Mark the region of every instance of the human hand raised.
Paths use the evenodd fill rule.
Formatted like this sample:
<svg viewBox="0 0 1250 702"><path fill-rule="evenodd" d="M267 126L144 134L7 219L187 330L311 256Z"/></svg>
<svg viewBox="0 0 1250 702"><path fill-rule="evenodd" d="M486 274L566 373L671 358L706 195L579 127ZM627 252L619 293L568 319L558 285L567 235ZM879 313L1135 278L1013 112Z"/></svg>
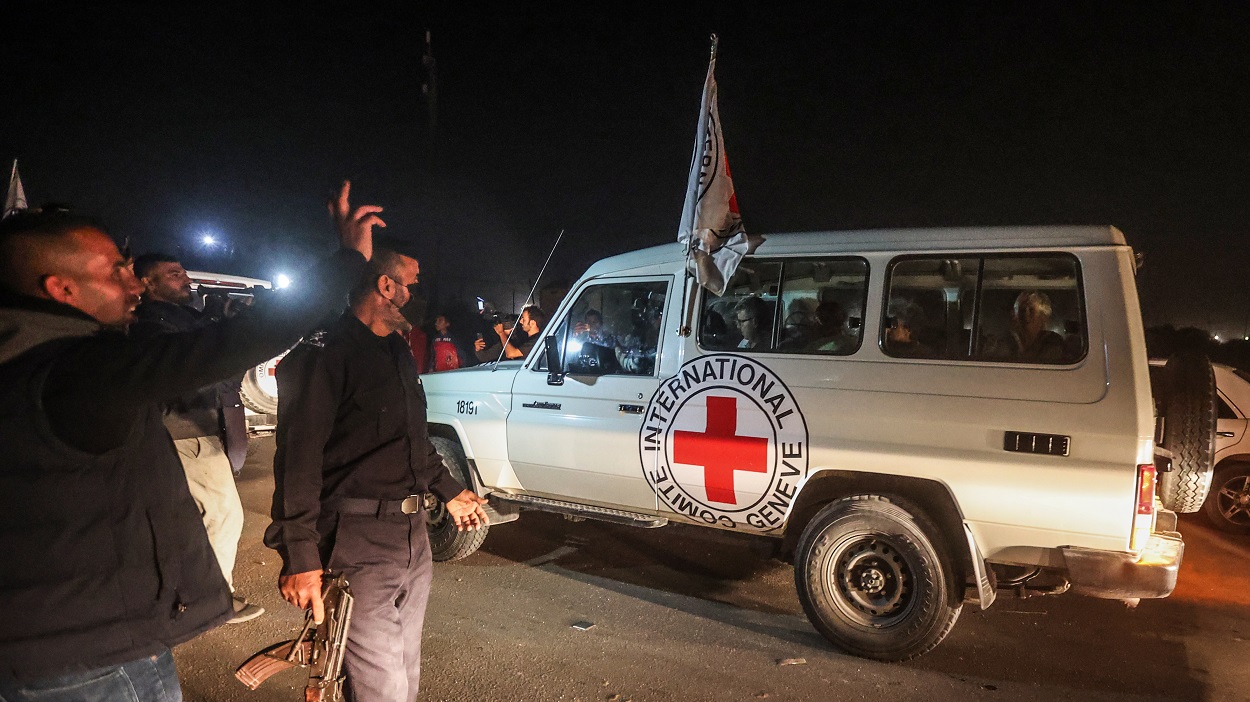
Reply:
<svg viewBox="0 0 1250 702"><path fill-rule="evenodd" d="M350 205L349 198L351 183L344 180L336 197L328 201L328 210L338 230L340 243L343 248L359 251L368 261L372 257L373 245L373 226L387 227L385 223L377 214L383 210L382 206L369 205L359 206L353 210Z"/></svg>
<svg viewBox="0 0 1250 702"><path fill-rule="evenodd" d="M489 501L466 489L445 504L447 511L454 521L459 531L480 529L488 525L488 519L481 506Z"/></svg>
<svg viewBox="0 0 1250 702"><path fill-rule="evenodd" d="M475 351L483 351L486 347L486 343L484 339L479 338L474 341L474 347Z"/></svg>
<svg viewBox="0 0 1250 702"><path fill-rule="evenodd" d="M304 610L311 608L315 625L320 625L324 619L324 604L322 598L322 570L315 570L289 575L280 575L279 580L279 588L282 595L288 602Z"/></svg>

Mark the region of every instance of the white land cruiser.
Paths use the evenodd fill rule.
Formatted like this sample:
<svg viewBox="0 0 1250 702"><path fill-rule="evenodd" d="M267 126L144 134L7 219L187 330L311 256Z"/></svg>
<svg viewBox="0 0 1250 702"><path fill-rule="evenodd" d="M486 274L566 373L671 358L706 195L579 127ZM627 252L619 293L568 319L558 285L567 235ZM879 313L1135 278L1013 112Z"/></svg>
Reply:
<svg viewBox="0 0 1250 702"><path fill-rule="evenodd" d="M1123 599L1166 597L1174 587L1183 550L1174 515L1156 497L1155 421L1132 253L1120 232L1110 227L1032 227L775 234L744 261L720 298L684 282L684 261L677 243L603 259L583 274L552 318L544 339L526 359L424 376L431 435L448 465L464 482L491 499L493 525L513 520L530 508L650 528L678 522L776 538L779 556L793 559L798 596L813 625L834 644L856 655L883 660L911 659L933 649L951 630L965 601L989 607L999 588ZM435 511L430 524L437 560L467 557L483 542L484 532L459 532ZM688 304L693 332L679 333Z"/></svg>

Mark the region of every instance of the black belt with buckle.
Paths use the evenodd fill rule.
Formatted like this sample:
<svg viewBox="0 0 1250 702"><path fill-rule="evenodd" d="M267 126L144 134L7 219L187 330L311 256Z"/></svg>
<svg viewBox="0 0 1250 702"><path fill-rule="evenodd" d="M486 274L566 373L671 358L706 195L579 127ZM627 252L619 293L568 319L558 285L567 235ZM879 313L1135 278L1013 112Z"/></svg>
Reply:
<svg viewBox="0 0 1250 702"><path fill-rule="evenodd" d="M430 508L437 499L432 493L419 493L402 499L384 500L361 498L337 498L326 505L332 511L344 514L352 514L378 516L395 515L403 514L408 515L414 514Z"/></svg>

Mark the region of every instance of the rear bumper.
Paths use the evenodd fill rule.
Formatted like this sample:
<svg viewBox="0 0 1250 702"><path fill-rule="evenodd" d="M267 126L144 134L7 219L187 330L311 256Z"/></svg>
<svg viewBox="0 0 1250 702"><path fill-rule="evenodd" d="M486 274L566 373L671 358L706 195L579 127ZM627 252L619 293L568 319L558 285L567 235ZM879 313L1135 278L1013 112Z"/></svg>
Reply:
<svg viewBox="0 0 1250 702"><path fill-rule="evenodd" d="M1157 598L1167 597L1175 588L1177 576L1184 552L1184 544L1178 532L1155 532L1139 556L1130 553L1067 547L1061 549L1066 563L1072 592L1097 597L1114 599Z"/></svg>
<svg viewBox="0 0 1250 702"><path fill-rule="evenodd" d="M245 413L248 434L254 436L262 436L274 433L276 430L276 414L271 414L257 413L247 409Z"/></svg>

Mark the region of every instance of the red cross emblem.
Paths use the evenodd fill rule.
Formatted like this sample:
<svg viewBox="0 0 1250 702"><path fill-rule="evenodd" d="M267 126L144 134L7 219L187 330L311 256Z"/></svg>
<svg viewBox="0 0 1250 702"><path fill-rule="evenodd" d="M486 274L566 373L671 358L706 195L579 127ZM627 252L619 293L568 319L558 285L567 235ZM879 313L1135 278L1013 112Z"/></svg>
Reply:
<svg viewBox="0 0 1250 702"><path fill-rule="evenodd" d="M673 432L673 456L675 462L703 466L705 471L705 484L708 500L725 504L737 504L734 482L735 471L764 473L768 471L767 461L768 439L756 437L738 436L736 432L737 417L735 397L722 397L708 395L707 400L707 420L705 433L677 430Z"/></svg>

